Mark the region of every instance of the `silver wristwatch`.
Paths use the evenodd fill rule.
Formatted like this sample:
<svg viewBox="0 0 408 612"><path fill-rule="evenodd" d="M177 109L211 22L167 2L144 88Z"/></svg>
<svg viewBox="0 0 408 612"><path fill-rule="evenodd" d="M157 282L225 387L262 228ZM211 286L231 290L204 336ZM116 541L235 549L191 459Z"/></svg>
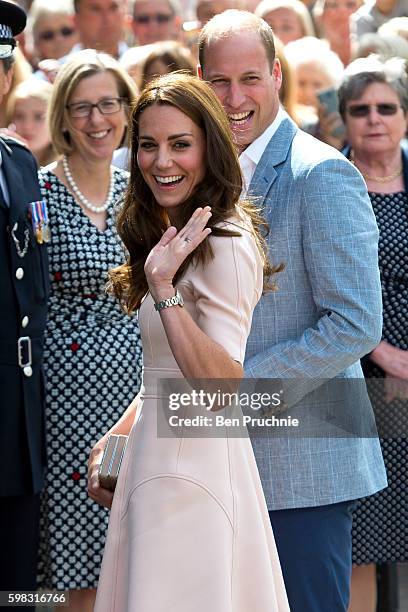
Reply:
<svg viewBox="0 0 408 612"><path fill-rule="evenodd" d="M156 311L159 311L163 309L178 305L182 307L183 307L184 303L183 297L182 296L179 292L177 289L174 297L168 298L158 302L154 304Z"/></svg>

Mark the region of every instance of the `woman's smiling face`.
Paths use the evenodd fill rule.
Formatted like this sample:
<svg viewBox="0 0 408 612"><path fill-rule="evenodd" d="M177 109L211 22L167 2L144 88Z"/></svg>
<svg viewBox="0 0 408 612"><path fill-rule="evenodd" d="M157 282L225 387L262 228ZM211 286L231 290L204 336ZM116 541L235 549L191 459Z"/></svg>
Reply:
<svg viewBox="0 0 408 612"><path fill-rule="evenodd" d="M139 119L139 131L138 164L143 177L152 192L154 197L159 205L166 208L170 218L177 216L176 212L178 207L191 196L197 185L203 180L206 170L206 141L204 133L190 118L176 107L165 104L153 104L142 112Z"/></svg>
<svg viewBox="0 0 408 612"><path fill-rule="evenodd" d="M121 143L127 122L125 106L121 103L118 111L111 114L102 114L97 108L93 108L87 117L71 117L67 126L75 151L82 157L94 159L111 159L114 151ZM95 104L103 100L116 99L120 98L117 81L114 75L107 70L81 79L70 97L69 106Z"/></svg>

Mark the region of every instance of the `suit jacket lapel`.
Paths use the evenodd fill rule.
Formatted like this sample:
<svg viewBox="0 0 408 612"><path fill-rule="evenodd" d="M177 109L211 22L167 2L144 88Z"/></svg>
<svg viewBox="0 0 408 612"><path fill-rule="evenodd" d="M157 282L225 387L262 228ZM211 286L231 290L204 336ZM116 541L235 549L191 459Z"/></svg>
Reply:
<svg viewBox="0 0 408 612"><path fill-rule="evenodd" d="M248 192L249 196L255 196L262 197L266 196L277 176L277 172L275 168L286 160L293 139L298 128L294 122L287 115L281 123L278 129L269 142L258 164L250 184Z"/></svg>

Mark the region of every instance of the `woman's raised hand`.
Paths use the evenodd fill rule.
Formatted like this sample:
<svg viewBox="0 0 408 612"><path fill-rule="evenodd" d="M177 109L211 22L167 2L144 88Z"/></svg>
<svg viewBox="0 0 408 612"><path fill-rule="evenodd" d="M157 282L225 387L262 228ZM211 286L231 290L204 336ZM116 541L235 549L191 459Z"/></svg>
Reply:
<svg viewBox="0 0 408 612"><path fill-rule="evenodd" d="M205 227L211 216L211 207L207 206L203 208L197 208L185 226L178 232L174 226L169 227L155 247L150 252L145 263L144 269L151 294L155 300L162 299L162 291L172 287L172 282L175 275L180 266L189 254L194 251L201 242L211 233L211 229Z"/></svg>

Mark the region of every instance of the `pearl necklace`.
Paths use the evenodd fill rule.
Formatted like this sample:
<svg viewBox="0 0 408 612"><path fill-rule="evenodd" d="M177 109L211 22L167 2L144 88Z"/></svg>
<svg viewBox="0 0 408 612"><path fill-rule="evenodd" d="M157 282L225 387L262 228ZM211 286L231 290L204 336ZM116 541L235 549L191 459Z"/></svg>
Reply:
<svg viewBox="0 0 408 612"><path fill-rule="evenodd" d="M108 193L107 198L102 206L98 207L93 205L81 192L76 184L69 167L68 162L66 155L64 155L62 159L62 163L65 176L70 187L75 195L82 204L88 209L95 213L99 213L104 212L108 209L111 204L113 200L114 184L113 175L113 171L111 167L111 173L109 189Z"/></svg>

